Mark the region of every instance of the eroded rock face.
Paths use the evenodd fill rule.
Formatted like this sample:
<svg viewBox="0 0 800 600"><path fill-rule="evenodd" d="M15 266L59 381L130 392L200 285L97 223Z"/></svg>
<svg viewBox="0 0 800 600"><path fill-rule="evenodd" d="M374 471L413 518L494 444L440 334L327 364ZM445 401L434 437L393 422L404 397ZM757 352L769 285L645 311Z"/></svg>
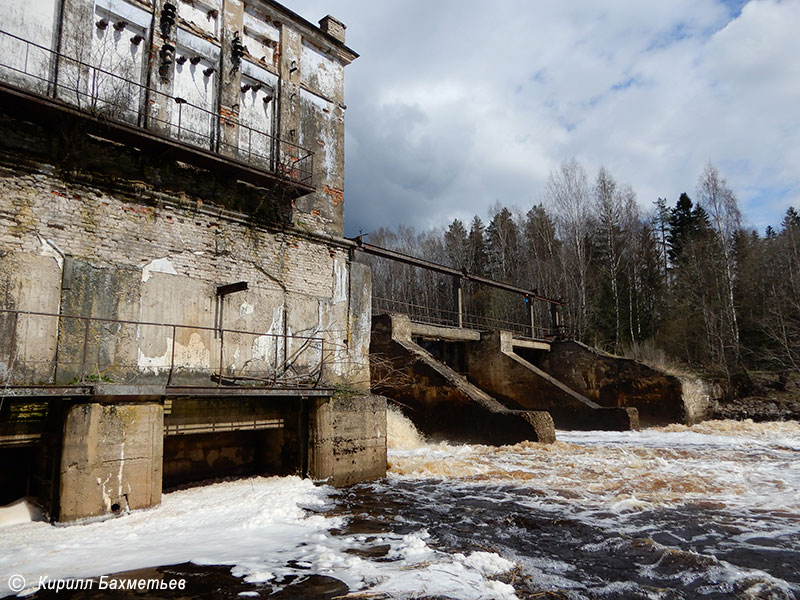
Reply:
<svg viewBox="0 0 800 600"><path fill-rule="evenodd" d="M758 422L773 421L800 420L800 396L786 398L777 396L766 396L764 397L752 397L740 399L730 402L721 402L715 407L714 418L719 419L734 419L738 420L751 419Z"/></svg>

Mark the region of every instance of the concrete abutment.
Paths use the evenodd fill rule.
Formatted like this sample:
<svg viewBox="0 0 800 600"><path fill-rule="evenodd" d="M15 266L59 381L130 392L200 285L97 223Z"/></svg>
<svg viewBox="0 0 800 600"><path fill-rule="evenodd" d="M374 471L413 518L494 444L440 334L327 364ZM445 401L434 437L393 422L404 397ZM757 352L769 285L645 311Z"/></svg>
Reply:
<svg viewBox="0 0 800 600"><path fill-rule="evenodd" d="M50 430L39 429L38 442L0 448L3 457L17 457L19 469L3 469L3 480L10 480L8 503L24 494L43 507L51 520L66 523L107 518L155 506L161 503L162 490L226 477L299 475L340 487L386 475L386 398L351 391L325 395L293 397L185 398L110 399L107 393L83 398L57 398L49 401Z"/></svg>
<svg viewBox="0 0 800 600"><path fill-rule="evenodd" d="M701 383L670 375L633 360L602 353L577 342L517 338L505 331L478 331L412 323L406 315L387 314L374 317L372 331L373 389L389 396L400 405L421 430L435 437L487 443L510 443L521 438L544 441L553 438L539 427L534 435L519 424L514 415L544 415L560 429L598 429L623 431L671 423L693 423L709 416L710 394Z"/></svg>
<svg viewBox="0 0 800 600"><path fill-rule="evenodd" d="M547 413L512 409L504 405L432 355L412 339L411 323L406 315L379 315L373 319L371 349L374 392L385 394L401 406L420 431L429 437L456 441L502 445L527 441L553 442L555 438L553 422Z"/></svg>

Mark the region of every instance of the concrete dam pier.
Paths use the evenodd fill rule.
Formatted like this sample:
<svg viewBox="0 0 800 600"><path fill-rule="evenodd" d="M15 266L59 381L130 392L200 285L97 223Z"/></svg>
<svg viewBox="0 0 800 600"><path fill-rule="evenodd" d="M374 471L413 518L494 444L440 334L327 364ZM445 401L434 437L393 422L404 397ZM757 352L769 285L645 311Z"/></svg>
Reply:
<svg viewBox="0 0 800 600"><path fill-rule="evenodd" d="M403 314L384 314L373 317L371 349L373 360L373 390L394 400L423 432L436 437L494 444L502 444L525 440L548 442L555 439L552 428L625 430L672 423L692 423L705 417L709 409L707 395L699 400L685 392L686 383L679 378L656 370L636 361L605 354L573 341L537 340L515 336L508 331L486 331L415 323Z"/></svg>
<svg viewBox="0 0 800 600"><path fill-rule="evenodd" d="M377 315L373 320L371 347L373 391L390 397L405 409L420 431L430 437L455 441L491 444L511 444L526 440L548 442L555 441L553 420L547 412L511 409L495 399L413 341L415 328L406 315Z"/></svg>

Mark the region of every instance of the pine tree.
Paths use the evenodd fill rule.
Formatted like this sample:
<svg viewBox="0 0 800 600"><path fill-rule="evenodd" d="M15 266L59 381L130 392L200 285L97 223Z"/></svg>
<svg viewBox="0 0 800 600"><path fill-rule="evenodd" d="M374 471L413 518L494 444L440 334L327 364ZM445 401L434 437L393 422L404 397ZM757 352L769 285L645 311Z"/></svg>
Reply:
<svg viewBox="0 0 800 600"><path fill-rule="evenodd" d="M518 272L519 256L519 230L510 211L503 206L495 214L486 230L488 269L490 276L501 281L512 282L516 280Z"/></svg>
<svg viewBox="0 0 800 600"><path fill-rule="evenodd" d="M444 244L448 265L454 268L465 268L468 260L468 254L469 240L467 231L462 221L455 219L448 228L444 235Z"/></svg>

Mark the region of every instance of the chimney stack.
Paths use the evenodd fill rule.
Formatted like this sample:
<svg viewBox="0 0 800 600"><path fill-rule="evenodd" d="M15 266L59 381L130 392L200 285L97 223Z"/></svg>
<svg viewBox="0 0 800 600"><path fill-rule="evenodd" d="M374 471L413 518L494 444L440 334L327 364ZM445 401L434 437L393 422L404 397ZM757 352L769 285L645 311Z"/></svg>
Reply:
<svg viewBox="0 0 800 600"><path fill-rule="evenodd" d="M345 42L345 34L346 26L335 18L329 15L328 15L319 21L321 30L343 43Z"/></svg>

